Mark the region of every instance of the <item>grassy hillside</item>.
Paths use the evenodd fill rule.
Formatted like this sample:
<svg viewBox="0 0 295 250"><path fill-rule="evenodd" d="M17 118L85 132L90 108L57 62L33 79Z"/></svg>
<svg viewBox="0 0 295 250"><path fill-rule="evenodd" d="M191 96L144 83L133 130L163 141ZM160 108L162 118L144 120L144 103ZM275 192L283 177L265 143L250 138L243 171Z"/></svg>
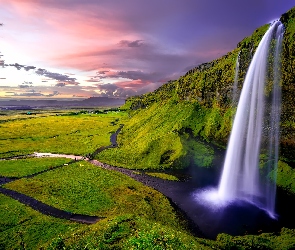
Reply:
<svg viewBox="0 0 295 250"><path fill-rule="evenodd" d="M78 161L70 163L68 159L44 158L26 158L28 159L6 160L0 162L0 175L21 177L48 169L52 170L29 178L23 178L4 185L4 187L15 190L28 195L55 207L72 212L96 215L106 218L92 225L87 225L46 216L4 195L0 195L0 249L232 249L289 249L295 246L295 230L285 229L275 234L248 235L241 237L235 237L223 234L219 235L216 240L210 240L197 237L191 234L184 219L171 205L168 199L158 192L120 173L99 168L84 161ZM173 123L172 132L181 137L180 146L185 160L189 156L204 167L210 166L214 150L202 141L197 141L192 138L189 131L182 131L182 126L188 122L186 115L192 110L198 110L197 107L187 102L187 109L173 110L179 119L177 123ZM157 136L161 150L161 146L167 144L166 154L162 154L162 167L169 167L172 153L168 150L168 145L174 145L174 136L169 132L170 128L162 125L168 121L161 119L162 113L157 118L152 111L145 119L151 119L155 122L152 129L156 131L153 135ZM149 174L162 178L177 180L171 176L153 172ZM100 129L101 137L109 137L109 130ZM109 124L109 116L101 116L101 122ZM83 131L87 131L89 124L86 122L79 128ZM282 176L282 186L291 184L285 181L286 176ZM178 107L172 103L167 105L167 109ZM144 136L147 127L143 127L140 136ZM207 113L205 108L204 117L212 115L211 111ZM86 121L87 116L78 118ZM22 125L26 124L27 120L22 120ZM138 119L142 119L140 113L138 113ZM67 116L70 122L72 116ZM161 138L156 134L161 132ZM142 166L146 167L142 159ZM155 105L154 109L161 108ZM192 111L191 116L197 111ZM151 162L155 160L151 156ZM134 127L130 124L130 129ZM52 123L53 128L56 124ZM138 156L137 161L141 160Z"/></svg>
<svg viewBox="0 0 295 250"><path fill-rule="evenodd" d="M222 57L211 62L205 63L191 70L177 80L168 82L153 92L128 99L122 109L129 110L130 119L125 121L125 125L119 136L119 149L110 149L98 155L98 159L116 165L132 168L149 168L156 169L185 167L192 163L200 166L209 167L214 157L214 149L206 141L225 149L230 132L233 116L235 109L232 104L232 93L235 71L235 67L238 54L240 66L238 77L238 89L241 90L246 73L253 55L269 25L265 25L255 30L251 36L245 38L237 44L237 48ZM280 156L282 160L292 165L295 160L294 152L295 148L295 115L294 111L295 103L295 79L295 45L294 41L295 25L295 7L280 18L285 27L282 54L282 100L281 135Z"/></svg>

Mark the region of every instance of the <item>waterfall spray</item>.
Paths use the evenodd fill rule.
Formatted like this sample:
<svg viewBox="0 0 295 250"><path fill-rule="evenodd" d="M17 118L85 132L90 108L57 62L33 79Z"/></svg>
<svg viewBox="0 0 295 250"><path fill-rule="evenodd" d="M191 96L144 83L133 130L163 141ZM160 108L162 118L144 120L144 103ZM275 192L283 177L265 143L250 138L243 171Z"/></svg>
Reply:
<svg viewBox="0 0 295 250"><path fill-rule="evenodd" d="M218 195L219 199L226 201L241 199L246 200L267 211L271 217L275 217L275 182L269 181L267 176L271 170L276 171L278 156L279 132L280 110L280 88L279 84L280 80L279 67L281 45L283 34L283 24L279 21L275 21L270 27L263 37L250 64L243 86L237 109L229 142L227 149L223 170L219 184ZM263 166L262 171L259 170L259 165L261 154L266 154L268 159L268 166ZM263 177L259 173L264 172Z"/></svg>

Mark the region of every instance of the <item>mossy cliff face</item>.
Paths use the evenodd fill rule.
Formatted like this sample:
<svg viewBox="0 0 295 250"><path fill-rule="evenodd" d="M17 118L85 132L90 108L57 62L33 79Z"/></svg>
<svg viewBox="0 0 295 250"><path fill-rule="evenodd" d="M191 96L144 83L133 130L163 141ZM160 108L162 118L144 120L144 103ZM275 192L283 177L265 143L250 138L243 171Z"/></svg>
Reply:
<svg viewBox="0 0 295 250"><path fill-rule="evenodd" d="M236 61L239 53L239 60L238 89L241 90L250 63L259 43L270 25L265 25L255 30L251 36L247 37L237 44L237 48L220 58L208 63L203 64L191 70L177 80L168 82L153 92L127 99L126 103L122 108L129 109L131 118L129 127L128 123L119 139L122 143L117 151L127 154L124 158L128 158L127 146L127 141L138 147L131 150L136 154L140 152L142 164L149 168L153 166L158 168L164 162L160 160L165 158L165 167L182 164L187 166L192 160L197 163L200 156L193 152L193 141L200 140L212 142L225 148L230 133L234 110L232 106L232 93L235 73ZM295 8L282 15L281 20L285 27L285 31L282 49L282 87L281 150L280 155L282 159L289 161L295 161L295 113L295 44L294 40L295 26ZM145 155L154 155L153 164L145 163ZM139 137L133 136L139 131L143 132L144 127L144 136ZM127 160L123 165L135 166L135 160L132 164ZM182 161L187 155L191 156L190 160ZM207 157L205 166L210 165ZM117 164L123 163L118 159ZM153 147L156 141L157 147ZM149 143L143 142L148 139Z"/></svg>
<svg viewBox="0 0 295 250"><path fill-rule="evenodd" d="M281 155L288 159L295 160L295 99L295 8L282 15L281 20L285 27L284 37L282 51L282 108L281 125L282 129L281 138Z"/></svg>

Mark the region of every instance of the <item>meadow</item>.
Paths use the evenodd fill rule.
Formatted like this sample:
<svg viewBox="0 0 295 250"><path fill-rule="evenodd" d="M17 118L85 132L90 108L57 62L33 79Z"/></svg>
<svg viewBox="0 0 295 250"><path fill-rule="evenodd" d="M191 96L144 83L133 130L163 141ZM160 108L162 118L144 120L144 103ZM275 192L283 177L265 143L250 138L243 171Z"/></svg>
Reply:
<svg viewBox="0 0 295 250"><path fill-rule="evenodd" d="M106 146L110 144L110 134L116 131L119 127L118 121L126 117L126 113L111 111L105 114L97 113L99 114L73 112L61 115L51 114L38 116L21 114L17 116L14 112L12 116L5 116L5 121L2 116L0 123L0 158L5 158L14 156L31 154L36 151L41 152L70 154L85 155L93 152L98 148L102 146Z"/></svg>
<svg viewBox="0 0 295 250"><path fill-rule="evenodd" d="M21 203L0 193L0 249L250 249L289 249L294 246L295 231L290 229L282 229L281 233L240 236L230 236L222 233L214 240L206 239L192 233L187 221L181 212L176 209L164 195L153 189L142 184L119 172L103 169L93 165L86 161L74 161L62 158L37 158L27 157L19 159L0 160L0 176L20 178L0 187L13 190L27 195L52 206L68 212L103 217L97 223L88 225L44 215ZM59 115L48 113L40 117L28 116L24 114L20 117L7 117L0 124L1 142L0 149L1 153L0 158L23 155L36 151L43 152L77 154L87 154L92 152L100 146L110 145L110 134L116 131L120 124L126 124L118 137L119 147L105 150L96 156L100 159L111 159L109 155L111 151L122 150L121 154L126 153L125 157L136 155L141 148L137 149L136 144L128 148L124 143L125 133L133 134L132 127L136 125L135 121L129 118L127 112L111 112L104 114L76 113ZM212 161L212 150L204 141L192 146L191 150L199 148L199 155L194 155L194 159L204 163L203 167L209 167ZM149 140L159 132L159 140L165 139L158 145L168 141L173 144L173 133L164 134L171 128L160 128L160 118L151 114L142 119L154 119L155 133L145 137ZM162 168L158 165L145 164L137 158L140 169L149 168L147 174L167 180L179 181L175 176L154 170ZM119 161L117 156L114 161L118 166L125 158ZM125 165L130 168L136 166L136 161L132 161L130 166ZM167 157L164 163L163 167L170 165ZM149 130L143 127L140 136ZM163 151L169 151L169 144ZM33 174L37 174L31 178L26 177ZM135 119L141 119L135 113Z"/></svg>
<svg viewBox="0 0 295 250"><path fill-rule="evenodd" d="M186 247L191 245L190 240L194 238L186 232L186 225L164 196L152 189L147 187L120 173L99 168L85 161L80 161L43 173L32 178L25 178L3 185L3 187L21 192L37 199L47 204L69 212L99 216L105 218L96 224L87 226L43 215L11 199L1 195L2 203L2 218L8 217L8 220L2 220L0 239L5 249L13 249L23 244L26 249L34 249L43 247L56 249L61 244L67 245L70 249L88 246L100 249L100 247L106 248L119 247L135 245L143 239L138 239L132 235L142 234L145 238L151 235L146 235L146 231L155 230L154 235L147 244L153 244L153 240L160 236L171 240L164 244L177 244ZM50 158L37 159L45 164ZM8 233L16 236L12 238L7 238ZM181 235L183 240L178 239L177 235ZM33 229L35 234L31 235Z"/></svg>
<svg viewBox="0 0 295 250"><path fill-rule="evenodd" d="M1 195L1 219L0 249L61 249L65 245L72 249L89 248L102 248L109 249L135 246L145 237L151 237L140 244L148 244L153 245L157 237L171 238L166 244L191 245L192 236L186 233L186 222L182 220L166 198L156 191L141 184L122 174L98 168L84 161L71 162L71 160L62 158L38 158L27 157L20 159L10 159L0 161L0 176L22 178L1 187L18 191L45 203L69 212L92 215L96 215L106 218L94 225L86 225L55 218L41 214L11 198ZM86 112L62 112L57 115L53 112L42 112L38 115L29 115L13 111L10 115L6 114L1 116L0 128L1 140L0 150L2 158L31 154L35 151L44 152L86 155L101 146L106 146L110 144L110 134L116 131L119 126L126 118L127 114L123 112L112 112L95 114ZM145 229L154 231L154 236L145 235ZM37 173L35 177L29 178L25 177ZM177 234L180 234L183 240L178 239Z"/></svg>
<svg viewBox="0 0 295 250"><path fill-rule="evenodd" d="M64 164L68 164L71 160L64 158L47 158L45 162L43 158L25 158L27 159L4 160L0 162L0 176L11 177L22 177L30 175L46 170L51 169Z"/></svg>

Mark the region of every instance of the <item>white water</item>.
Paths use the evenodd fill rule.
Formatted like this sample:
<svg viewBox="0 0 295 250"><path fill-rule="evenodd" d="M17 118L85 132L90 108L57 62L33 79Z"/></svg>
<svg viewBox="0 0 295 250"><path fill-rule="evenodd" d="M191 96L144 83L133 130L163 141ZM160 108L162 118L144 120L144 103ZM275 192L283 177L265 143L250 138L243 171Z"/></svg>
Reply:
<svg viewBox="0 0 295 250"><path fill-rule="evenodd" d="M248 201L267 211L273 217L275 217L274 204L275 206L275 183L268 181L266 176L260 176L259 169L259 158L264 146L268 144L268 159L271 159L272 164L268 166L270 171L276 168L278 157L279 125L280 109L279 64L279 55L283 33L283 26L280 21L276 21L270 27L263 37L260 43L249 67L243 86L227 150L226 156L218 190L218 198L224 201L230 201L240 199ZM270 97L265 95L266 84L270 79L273 83L273 85ZM268 78L268 73L270 69L274 70L272 79ZM269 69L270 58L274 58L273 67ZM276 42L275 48L270 45ZM271 98L272 104L268 105ZM265 171L264 175L270 174Z"/></svg>
<svg viewBox="0 0 295 250"><path fill-rule="evenodd" d="M239 68L240 52L239 52L237 57L235 71L235 75L233 87L232 96L232 107L236 107L238 103L238 99L239 95L238 90L238 82Z"/></svg>

